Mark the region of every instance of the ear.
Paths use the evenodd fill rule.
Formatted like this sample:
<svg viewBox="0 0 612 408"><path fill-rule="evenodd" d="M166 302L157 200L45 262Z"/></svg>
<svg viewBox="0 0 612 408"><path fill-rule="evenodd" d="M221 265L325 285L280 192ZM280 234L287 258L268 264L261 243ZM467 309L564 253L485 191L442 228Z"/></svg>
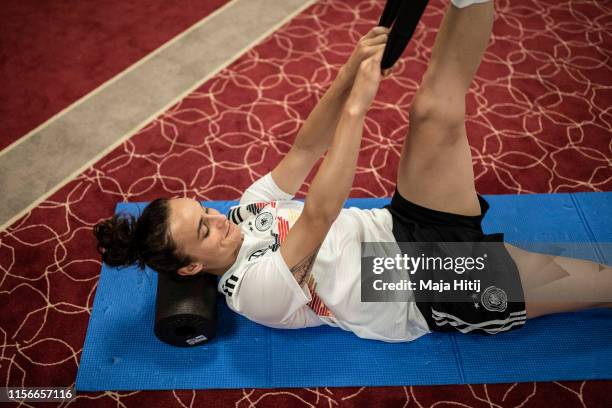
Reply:
<svg viewBox="0 0 612 408"><path fill-rule="evenodd" d="M191 264L181 268L177 270L177 273L182 276L189 276L194 275L198 273L204 269L204 265L200 263L191 263Z"/></svg>

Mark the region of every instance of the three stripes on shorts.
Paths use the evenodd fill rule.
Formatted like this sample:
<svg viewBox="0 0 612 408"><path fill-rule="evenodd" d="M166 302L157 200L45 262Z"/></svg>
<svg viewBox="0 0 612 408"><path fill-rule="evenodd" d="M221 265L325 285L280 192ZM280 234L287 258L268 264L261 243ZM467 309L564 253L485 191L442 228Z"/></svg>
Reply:
<svg viewBox="0 0 612 408"><path fill-rule="evenodd" d="M523 325L526 320L526 311L513 312L509 314L509 317L505 319L498 319L477 323L469 323L464 321L453 315L444 312L440 312L432 308L432 316L438 326L450 325L454 327L459 331L463 333L468 333L477 330L481 330L489 334L494 334L509 330L515 326Z"/></svg>

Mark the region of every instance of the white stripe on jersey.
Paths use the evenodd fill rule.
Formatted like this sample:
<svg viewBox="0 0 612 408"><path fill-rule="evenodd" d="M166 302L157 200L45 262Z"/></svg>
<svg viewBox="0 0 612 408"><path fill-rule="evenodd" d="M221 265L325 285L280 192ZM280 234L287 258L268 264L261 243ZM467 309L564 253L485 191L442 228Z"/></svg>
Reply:
<svg viewBox="0 0 612 408"><path fill-rule="evenodd" d="M451 314L440 312L432 308L432 316L435 320L438 326L442 326L448 324L455 327L462 333L468 333L471 331L480 329L490 334L494 334L499 332L508 330L515 325L524 324L526 319L526 311L512 312L507 319L500 319L492 320L475 324L468 323ZM498 327L484 328L487 326L496 326ZM456 326L466 326L460 328Z"/></svg>

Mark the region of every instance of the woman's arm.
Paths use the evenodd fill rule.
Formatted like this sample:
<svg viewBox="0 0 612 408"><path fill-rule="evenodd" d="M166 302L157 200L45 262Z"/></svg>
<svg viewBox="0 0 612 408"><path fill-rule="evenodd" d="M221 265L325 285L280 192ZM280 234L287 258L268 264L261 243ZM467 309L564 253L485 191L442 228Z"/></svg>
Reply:
<svg viewBox="0 0 612 408"><path fill-rule="evenodd" d="M341 114L331 147L316 175L308 192L302 213L294 225L290 230L286 240L281 244L280 250L283 258L297 282L301 283L309 274L320 246L343 206L352 186L362 135L364 117L377 91L380 81L380 63L384 48L384 44L378 47L374 56L364 61L361 65L351 93Z"/></svg>
<svg viewBox="0 0 612 408"><path fill-rule="evenodd" d="M319 157L326 151L330 144L341 113L345 102L350 93L353 81L345 72L343 66L335 79L314 108L308 116L302 127L298 132L292 148L307 151Z"/></svg>
<svg viewBox="0 0 612 408"><path fill-rule="evenodd" d="M331 143L347 98L350 94L353 83L361 62L373 55L378 46L386 43L388 30L384 27L375 27L361 39L347 62L340 70L337 76L310 114L298 133L291 149L272 172L272 176L277 185L285 192L294 195L301 186L314 165L327 150Z"/></svg>
<svg viewBox="0 0 612 408"><path fill-rule="evenodd" d="M341 72L337 77L311 112L306 121L298 133L295 142L290 150L272 171L272 177L276 184L284 191L293 195L299 190L314 165L328 148L346 99L349 95L352 83L348 83L348 79Z"/></svg>

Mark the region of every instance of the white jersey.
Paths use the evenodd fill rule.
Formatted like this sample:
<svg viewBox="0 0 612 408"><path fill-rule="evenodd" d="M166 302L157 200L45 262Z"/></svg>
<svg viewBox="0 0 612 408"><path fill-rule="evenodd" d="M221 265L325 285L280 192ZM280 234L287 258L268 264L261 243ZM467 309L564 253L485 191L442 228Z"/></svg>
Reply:
<svg viewBox="0 0 612 408"><path fill-rule="evenodd" d="M395 242L392 230L392 217L387 209L343 209L331 227L318 252L309 278L300 286L296 281L278 249L301 213L304 204L281 190L268 173L249 187L242 196L239 204L230 210L228 218L241 228L244 239L235 262L219 281L218 290L225 295L229 308L253 321L270 327L290 329L318 326L325 324L351 331L360 337L391 342L409 341L429 332L426 322L414 302L361 302L361 242ZM386 253L376 256L391 256Z"/></svg>

